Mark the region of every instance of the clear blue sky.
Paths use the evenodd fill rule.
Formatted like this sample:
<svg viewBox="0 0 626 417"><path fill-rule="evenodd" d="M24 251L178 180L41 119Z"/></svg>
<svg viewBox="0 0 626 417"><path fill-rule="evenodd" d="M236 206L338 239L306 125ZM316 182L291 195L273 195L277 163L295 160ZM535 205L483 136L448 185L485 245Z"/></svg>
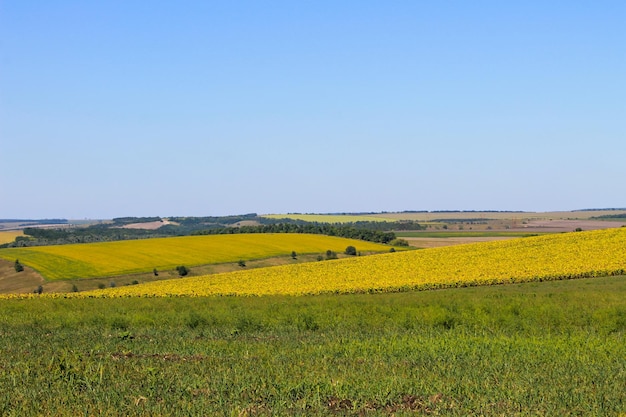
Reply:
<svg viewBox="0 0 626 417"><path fill-rule="evenodd" d="M543 211L626 206L626 1L173 1L3 1L0 9L0 218L106 218L122 216L216 215L258 213L429 210L510 210Z"/></svg>

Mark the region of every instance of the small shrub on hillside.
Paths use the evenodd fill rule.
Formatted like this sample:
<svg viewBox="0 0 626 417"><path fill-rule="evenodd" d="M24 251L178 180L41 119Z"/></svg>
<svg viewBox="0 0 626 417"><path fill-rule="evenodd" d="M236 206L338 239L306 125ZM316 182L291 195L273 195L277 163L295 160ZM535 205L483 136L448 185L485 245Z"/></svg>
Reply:
<svg viewBox="0 0 626 417"><path fill-rule="evenodd" d="M158 271L155 267L153 270L153 272L154 276L158 276Z"/></svg>
<svg viewBox="0 0 626 417"><path fill-rule="evenodd" d="M99 283L98 285L98 289L104 289L106 287L104 283Z"/></svg>
<svg viewBox="0 0 626 417"><path fill-rule="evenodd" d="M78 292L78 288L77 288L76 284L73 284L72 288L72 292Z"/></svg>
<svg viewBox="0 0 626 417"><path fill-rule="evenodd" d="M16 272L22 272L24 269L23 265L16 259L14 266Z"/></svg>
<svg viewBox="0 0 626 417"><path fill-rule="evenodd" d="M42 285L39 285L34 291L34 293L38 294L42 294L43 290L43 289Z"/></svg>
<svg viewBox="0 0 626 417"><path fill-rule="evenodd" d="M291 256L291 258L295 260L296 258L297 260L297 255L295 251L292 251Z"/></svg>
<svg viewBox="0 0 626 417"><path fill-rule="evenodd" d="M353 246L347 246L345 250L345 253L346 255L355 256L357 255L357 251L355 247Z"/></svg>
<svg viewBox="0 0 626 417"><path fill-rule="evenodd" d="M180 277L188 275L189 271L189 270L186 266L182 265L181 266L177 266L176 269Z"/></svg>
<svg viewBox="0 0 626 417"><path fill-rule="evenodd" d="M393 246L397 246L408 247L409 245L408 241L404 239L398 238L389 242L389 244Z"/></svg>
<svg viewBox="0 0 626 417"><path fill-rule="evenodd" d="M245 261L241 260L238 261L238 266L243 267L247 266L246 265Z"/></svg>
<svg viewBox="0 0 626 417"><path fill-rule="evenodd" d="M326 253L326 259L329 260L333 259L337 259L337 253L331 250L327 250Z"/></svg>

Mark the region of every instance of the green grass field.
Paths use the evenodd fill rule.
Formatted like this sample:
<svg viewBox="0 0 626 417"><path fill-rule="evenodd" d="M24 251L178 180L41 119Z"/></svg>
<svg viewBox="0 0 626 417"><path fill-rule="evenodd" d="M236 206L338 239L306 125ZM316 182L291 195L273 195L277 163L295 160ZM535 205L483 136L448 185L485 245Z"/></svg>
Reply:
<svg viewBox="0 0 626 417"><path fill-rule="evenodd" d="M389 252L389 246L363 241L320 235L294 234L235 234L226 235L192 236L121 241L100 243L0 249L0 257L12 261L18 260L23 264L33 268L50 280L103 277L152 271L154 267L159 269L172 269L179 265L189 266L233 262L282 256L288 256L294 250L297 254L320 253L330 250L341 253L350 245L364 252Z"/></svg>
<svg viewBox="0 0 626 417"><path fill-rule="evenodd" d="M138 299L36 299L0 300L0 413L4 416L70 415L136 416L167 415L207 415L244 416L261 415L326 416L330 415L381 416L436 415L461 416L619 416L626 412L626 276L406 293L292 297L283 296Z"/></svg>

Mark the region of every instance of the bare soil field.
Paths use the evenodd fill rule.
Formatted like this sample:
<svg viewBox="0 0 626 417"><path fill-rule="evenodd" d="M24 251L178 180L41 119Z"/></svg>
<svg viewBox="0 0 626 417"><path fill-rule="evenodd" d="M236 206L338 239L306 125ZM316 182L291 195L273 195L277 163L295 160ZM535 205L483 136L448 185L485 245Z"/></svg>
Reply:
<svg viewBox="0 0 626 417"><path fill-rule="evenodd" d="M134 223L123 226L120 228L129 229L137 229L154 230L158 229L163 226L170 224L170 222L169 221L164 219L159 221L140 223Z"/></svg>
<svg viewBox="0 0 626 417"><path fill-rule="evenodd" d="M593 230L613 228L622 227L626 225L626 222L597 220L579 219L574 220L562 219L549 219L547 220L532 220L512 231L521 230L519 231L542 232L566 232L573 231L577 229L588 230Z"/></svg>
<svg viewBox="0 0 626 417"><path fill-rule="evenodd" d="M457 212L453 211L435 212L414 212L369 214L368 216L391 218L398 220L411 220L425 222L431 222L439 220L461 219L484 220L513 220L519 222L558 220L588 220L592 217L623 214L626 218L626 210L591 210L587 211L568 211L546 212L501 212L479 211L461 211Z"/></svg>
<svg viewBox="0 0 626 417"><path fill-rule="evenodd" d="M44 285L45 281L38 273L31 268L24 266L24 270L20 272L15 271L14 263L0 258L0 293L26 293L31 292L36 289L39 285Z"/></svg>

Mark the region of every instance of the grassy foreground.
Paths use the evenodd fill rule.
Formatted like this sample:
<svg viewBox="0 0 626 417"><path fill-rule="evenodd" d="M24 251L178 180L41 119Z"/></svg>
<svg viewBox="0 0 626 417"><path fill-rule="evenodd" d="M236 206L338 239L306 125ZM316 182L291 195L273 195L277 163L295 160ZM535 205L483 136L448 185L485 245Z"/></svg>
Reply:
<svg viewBox="0 0 626 417"><path fill-rule="evenodd" d="M626 277L613 277L409 293L290 297L286 296L130 299L24 299L0 300L0 414L7 416L60 415L233 415L405 415L426 414L459 416L574 415L619 416L626 412Z"/></svg>

